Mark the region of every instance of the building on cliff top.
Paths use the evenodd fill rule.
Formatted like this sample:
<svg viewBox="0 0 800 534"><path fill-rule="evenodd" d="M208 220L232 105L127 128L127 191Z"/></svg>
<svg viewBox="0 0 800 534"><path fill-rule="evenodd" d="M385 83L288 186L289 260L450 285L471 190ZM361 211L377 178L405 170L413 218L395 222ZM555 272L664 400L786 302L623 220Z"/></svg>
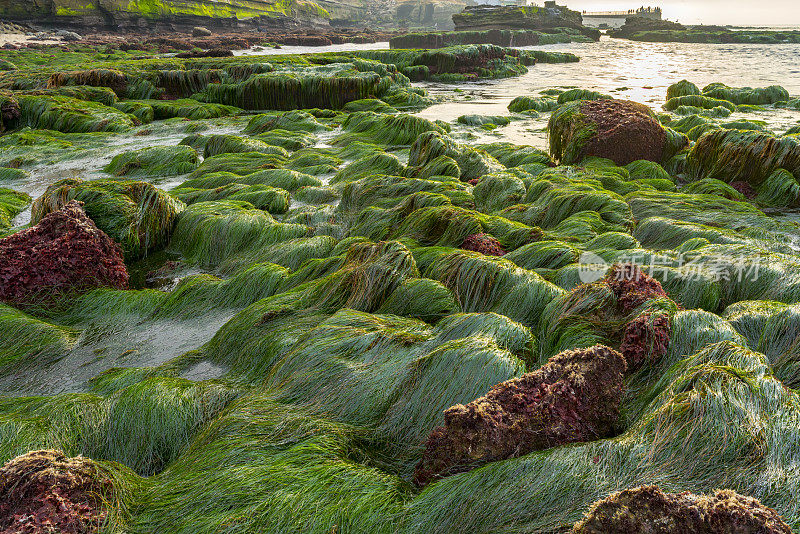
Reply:
<svg viewBox="0 0 800 534"><path fill-rule="evenodd" d="M584 25L591 27L602 28L619 28L624 25L627 18L632 17L637 17L650 20L662 21L662 11L660 7L639 7L641 8L621 11L593 12L582 11Z"/></svg>

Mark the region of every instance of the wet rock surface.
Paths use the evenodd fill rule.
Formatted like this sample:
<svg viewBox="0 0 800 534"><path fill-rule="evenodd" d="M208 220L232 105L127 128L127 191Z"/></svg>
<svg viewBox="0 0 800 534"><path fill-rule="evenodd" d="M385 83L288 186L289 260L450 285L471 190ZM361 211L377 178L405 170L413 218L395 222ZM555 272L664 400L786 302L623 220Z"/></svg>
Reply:
<svg viewBox="0 0 800 534"><path fill-rule="evenodd" d="M104 286L122 289L127 288L128 276L120 247L88 218L79 202L71 201L62 208L47 215L36 226L16 233L0 241L0 300L16 303L31 303L44 299L51 299L66 291L81 291Z"/></svg>
<svg viewBox="0 0 800 534"><path fill-rule="evenodd" d="M645 486L617 492L594 504L584 518L573 526L572 534L777 534L788 534L792 531L776 511L763 505L756 499L742 495L730 490L718 490L709 495L696 495L688 492L678 493L665 493L655 486Z"/></svg>
<svg viewBox="0 0 800 534"><path fill-rule="evenodd" d="M612 434L618 418L626 366L622 355L610 348L598 345L587 349L565 351L553 357L541 369L494 386L487 394L466 405L453 406L444 412L445 424L433 430L427 441L424 455L415 472L415 483L423 485L443 476L472 469L483 463L505 459L564 444L598 439Z"/></svg>
<svg viewBox="0 0 800 534"><path fill-rule="evenodd" d="M101 510L101 495L109 489L110 482L101 478L95 462L83 457L68 458L61 451L49 450L40 450L27 453L8 462L0 470L0 534L86 534L98 532L107 514Z"/></svg>

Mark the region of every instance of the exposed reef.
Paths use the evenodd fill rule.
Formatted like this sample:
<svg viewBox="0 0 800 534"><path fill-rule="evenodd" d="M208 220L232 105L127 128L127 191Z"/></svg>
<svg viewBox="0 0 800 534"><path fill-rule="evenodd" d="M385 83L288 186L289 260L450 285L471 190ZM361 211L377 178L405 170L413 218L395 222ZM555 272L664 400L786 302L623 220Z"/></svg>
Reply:
<svg viewBox="0 0 800 534"><path fill-rule="evenodd" d="M800 43L800 31L792 30L780 31L761 29L750 30L746 29L732 29L727 27L713 26L685 26L681 24L665 20L655 20L642 17L629 17L621 28L608 31L609 36L637 41L652 42L673 42L696 43L729 44L733 43L750 44L767 44Z"/></svg>
<svg viewBox="0 0 800 534"><path fill-rule="evenodd" d="M381 534L488 532L646 532L653 524L668 532L785 532L800 527L800 401L800 223L800 170L794 112L798 98L780 86L748 88L674 80L656 110L611 97L623 90L549 86L547 71L570 72L575 55L480 44L327 53L231 55L230 50L258 44L259 32L224 35L209 25L194 34L142 34L128 42L97 35L66 44L0 50L0 192L0 465L0 532L40 519L63 531L136 533L255 532ZM486 81L535 71L542 74L503 109L483 104ZM427 17L425 4L399 6L407 19ZM519 30L576 39L580 30ZM483 30L440 37L482 38ZM530 145L512 142L515 135L531 136Z"/></svg>

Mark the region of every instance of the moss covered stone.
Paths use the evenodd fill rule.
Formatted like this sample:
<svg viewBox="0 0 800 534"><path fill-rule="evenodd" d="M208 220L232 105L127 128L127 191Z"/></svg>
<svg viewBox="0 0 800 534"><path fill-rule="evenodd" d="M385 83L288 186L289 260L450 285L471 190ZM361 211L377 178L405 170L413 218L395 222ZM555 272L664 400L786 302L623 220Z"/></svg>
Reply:
<svg viewBox="0 0 800 534"><path fill-rule="evenodd" d="M689 142L680 134L666 130L647 106L629 101L602 99L591 101L580 100L563 105L554 112L549 122L550 148L553 157L565 164L577 163L589 156L597 156L610 159L619 165L626 165L637 160L661 161L669 158Z"/></svg>

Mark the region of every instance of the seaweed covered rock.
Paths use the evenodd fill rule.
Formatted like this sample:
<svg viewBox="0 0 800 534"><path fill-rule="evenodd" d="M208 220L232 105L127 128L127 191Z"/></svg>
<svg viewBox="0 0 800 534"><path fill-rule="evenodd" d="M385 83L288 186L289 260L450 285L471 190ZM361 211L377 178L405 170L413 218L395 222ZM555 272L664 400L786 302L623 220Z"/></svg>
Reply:
<svg viewBox="0 0 800 534"><path fill-rule="evenodd" d="M669 86L667 90L667 94L666 99L669 100L676 97L691 95L700 95L701 93L700 89L693 83L687 80L682 80Z"/></svg>
<svg viewBox="0 0 800 534"><path fill-rule="evenodd" d="M618 419L626 364L621 354L605 346L598 345L587 349L565 351L553 357L538 370L496 385L487 394L466 405L456 405L444 411L445 424L433 430L426 443L426 449L415 471L415 482L423 486L440 477L469 470L483 463L515 457L564 444L598 439L611 435Z"/></svg>
<svg viewBox="0 0 800 534"><path fill-rule="evenodd" d="M301 70L288 70L256 74L239 83L212 83L191 97L202 102L223 104L249 110L288 110L317 108L332 109L339 109L351 101L382 96L392 83L396 74L386 72L385 76L370 70L361 71L350 63L335 63L316 67L308 67Z"/></svg>
<svg viewBox="0 0 800 534"><path fill-rule="evenodd" d="M80 202L72 201L44 216L37 225L0 240L0 300L15 303L31 303L42 300L48 301L53 297L68 291L81 291L104 286L122 289L127 288L128 276L120 247L107 235L96 227L83 210Z"/></svg>
<svg viewBox="0 0 800 534"><path fill-rule="evenodd" d="M644 486L617 492L594 504L582 520L574 525L572 534L640 534L644 533L675 534L790 534L791 529L776 511L763 505L756 499L741 495L731 490L717 490L709 495L697 495L687 492L677 493L665 493L655 486Z"/></svg>
<svg viewBox="0 0 800 534"><path fill-rule="evenodd" d="M615 295L622 312L627 315L647 301L654 298L669 298L658 280L641 271L639 267L633 264L616 264L608 273L605 280Z"/></svg>
<svg viewBox="0 0 800 534"><path fill-rule="evenodd" d="M184 204L151 184L138 181L97 180L89 181L73 178L58 181L49 186L43 195L35 200L31 208L32 223L36 224L48 214L59 209L72 200L83 201L85 211L98 227L122 246L127 259L134 259L144 256L149 252L166 246L179 213L185 208Z"/></svg>
<svg viewBox="0 0 800 534"><path fill-rule="evenodd" d="M124 152L115 156L109 164L105 167L104 171L118 176L141 177L156 177L171 176L189 173L196 169L200 162L197 152L193 148L183 145L176 146L156 146Z"/></svg>
<svg viewBox="0 0 800 534"><path fill-rule="evenodd" d="M506 168L487 152L473 147L460 145L449 136L436 131L426 131L418 136L411 145L408 163L409 167L423 167L441 156L446 156L453 159L457 164L460 170L460 180L467 181L478 178L490 173L502 171Z"/></svg>
<svg viewBox="0 0 800 534"><path fill-rule="evenodd" d="M641 367L647 360L658 361L666 354L670 344L671 326L670 318L665 314L657 314L643 313L628 323L625 328L620 350L626 361L629 371L633 371Z"/></svg>
<svg viewBox="0 0 800 534"><path fill-rule="evenodd" d="M712 131L702 136L690 151L687 160L687 170L690 177L696 179L710 177L729 182L744 181L754 187L758 186L777 170L782 168L800 177L800 140L792 137L776 137L768 134L751 131L721 129Z"/></svg>
<svg viewBox="0 0 800 534"><path fill-rule="evenodd" d="M533 110L539 112L548 112L558 108L558 103L556 99L548 96L537 97L519 96L512 100L506 108L511 112L520 113Z"/></svg>
<svg viewBox="0 0 800 534"><path fill-rule="evenodd" d="M497 239L489 234L483 233L469 235L459 247L464 250L480 252L485 255L494 256L502 256L506 253Z"/></svg>
<svg viewBox="0 0 800 534"><path fill-rule="evenodd" d="M108 132L122 132L128 130L136 124L134 118L114 108L95 102L91 102L65 96L23 95L17 98L19 105L19 114L15 120L11 121L10 127L27 127L52 130L67 133Z"/></svg>
<svg viewBox="0 0 800 534"><path fill-rule="evenodd" d="M0 470L0 534L22 533L29 534L70 533L83 534L99 532L99 528L107 515L102 509L102 496L109 491L110 482L100 476L97 466L92 460L81 457L67 458L61 451L49 450L37 450L17 457L5 464Z"/></svg>
<svg viewBox="0 0 800 534"><path fill-rule="evenodd" d="M575 164L587 157L594 156L610 159L618 165L626 165L637 160L661 161L667 159L689 143L684 136L669 131L662 126L655 115L647 106L635 102L612 99L578 100L563 105L553 112L549 122L550 149L552 156L563 164Z"/></svg>
<svg viewBox="0 0 800 534"><path fill-rule="evenodd" d="M789 94L783 87L776 85L763 88L753 88L749 87L733 88L721 83L713 83L703 88L703 94L708 97L715 98L728 101L738 105L755 105L774 104L778 102L789 100Z"/></svg>

